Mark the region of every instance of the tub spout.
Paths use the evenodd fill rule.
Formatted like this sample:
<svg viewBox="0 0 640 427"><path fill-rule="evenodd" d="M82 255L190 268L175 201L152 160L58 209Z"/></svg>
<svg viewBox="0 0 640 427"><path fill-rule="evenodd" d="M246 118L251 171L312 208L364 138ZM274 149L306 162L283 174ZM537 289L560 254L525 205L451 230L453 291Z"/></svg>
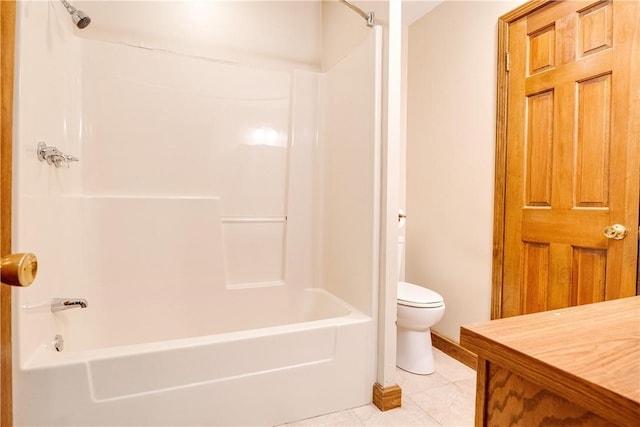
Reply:
<svg viewBox="0 0 640 427"><path fill-rule="evenodd" d="M56 312L70 309L75 308L85 308L89 305L85 299L72 299L58 298L54 298L51 302L51 311Z"/></svg>

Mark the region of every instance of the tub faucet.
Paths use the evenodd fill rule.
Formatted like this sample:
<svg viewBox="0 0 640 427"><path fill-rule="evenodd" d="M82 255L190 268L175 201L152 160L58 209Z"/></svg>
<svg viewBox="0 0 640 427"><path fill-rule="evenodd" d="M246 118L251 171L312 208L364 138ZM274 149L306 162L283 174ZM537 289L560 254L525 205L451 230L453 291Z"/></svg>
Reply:
<svg viewBox="0 0 640 427"><path fill-rule="evenodd" d="M55 298L51 300L51 311L56 312L70 309L75 308L86 308L88 304L85 299L73 299L59 298Z"/></svg>

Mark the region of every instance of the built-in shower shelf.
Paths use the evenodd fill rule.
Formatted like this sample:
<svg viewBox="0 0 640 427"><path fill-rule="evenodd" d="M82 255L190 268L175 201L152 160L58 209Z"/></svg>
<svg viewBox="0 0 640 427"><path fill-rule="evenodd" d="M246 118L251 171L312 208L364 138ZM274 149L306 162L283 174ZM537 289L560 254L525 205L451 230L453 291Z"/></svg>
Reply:
<svg viewBox="0 0 640 427"><path fill-rule="evenodd" d="M279 223L286 222L287 218L286 216L278 217L258 217L246 216L241 217L240 216L236 217L221 217L221 222L224 223Z"/></svg>

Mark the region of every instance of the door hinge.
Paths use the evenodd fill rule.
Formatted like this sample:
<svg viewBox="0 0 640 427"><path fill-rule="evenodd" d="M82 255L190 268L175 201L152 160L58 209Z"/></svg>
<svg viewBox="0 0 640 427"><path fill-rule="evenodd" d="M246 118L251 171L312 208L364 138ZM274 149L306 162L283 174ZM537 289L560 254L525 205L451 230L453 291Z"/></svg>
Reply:
<svg viewBox="0 0 640 427"><path fill-rule="evenodd" d="M507 72L510 71L510 53L508 52L506 52L505 59L505 68Z"/></svg>

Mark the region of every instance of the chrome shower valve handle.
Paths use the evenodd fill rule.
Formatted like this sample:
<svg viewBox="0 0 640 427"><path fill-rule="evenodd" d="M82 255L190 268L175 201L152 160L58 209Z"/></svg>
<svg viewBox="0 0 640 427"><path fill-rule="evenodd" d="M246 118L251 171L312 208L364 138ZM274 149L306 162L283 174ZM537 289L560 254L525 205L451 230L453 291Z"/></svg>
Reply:
<svg viewBox="0 0 640 427"><path fill-rule="evenodd" d="M55 312L67 310L74 308L88 308L88 303L86 299L61 298L52 298L50 308L51 312Z"/></svg>
<svg viewBox="0 0 640 427"><path fill-rule="evenodd" d="M64 153L60 151L54 146L47 146L44 142L40 141L37 146L37 156L40 161L46 161L49 165L53 165L58 168L65 164L68 168L70 162L79 161L77 157L70 155Z"/></svg>
<svg viewBox="0 0 640 427"><path fill-rule="evenodd" d="M52 160L53 164L57 167L59 167L63 164L66 164L67 167L70 167L69 162L79 161L80 160L76 157L60 152L53 156Z"/></svg>

